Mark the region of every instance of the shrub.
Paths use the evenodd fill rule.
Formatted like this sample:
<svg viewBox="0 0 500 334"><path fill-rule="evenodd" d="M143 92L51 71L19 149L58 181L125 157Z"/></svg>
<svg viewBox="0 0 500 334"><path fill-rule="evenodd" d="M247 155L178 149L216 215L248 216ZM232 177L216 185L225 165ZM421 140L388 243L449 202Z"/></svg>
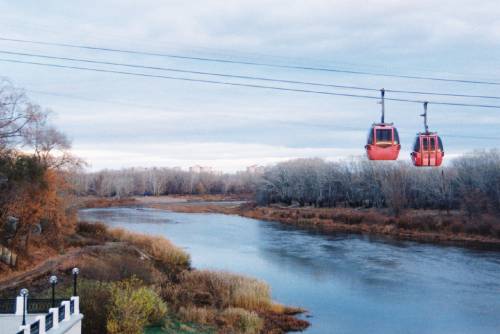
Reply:
<svg viewBox="0 0 500 334"><path fill-rule="evenodd" d="M302 212L301 215L301 217L307 219L311 219L316 217L316 214L313 212Z"/></svg>
<svg viewBox="0 0 500 334"><path fill-rule="evenodd" d="M78 289L79 289L80 303L80 307L81 311L85 316L83 320L82 332L90 334L101 334L106 333L107 309L108 311L109 304L111 297L111 284L106 282L101 282L93 280L80 279ZM71 292L67 291L67 295Z"/></svg>
<svg viewBox="0 0 500 334"><path fill-rule="evenodd" d="M500 225L498 224L492 226L492 235L497 237L500 238Z"/></svg>
<svg viewBox="0 0 500 334"><path fill-rule="evenodd" d="M479 230L477 225L473 223L469 222L467 222L464 227L464 229L465 233L470 234L478 234Z"/></svg>
<svg viewBox="0 0 500 334"><path fill-rule="evenodd" d="M458 233L462 232L464 227L463 228L463 224L456 222L454 222L451 226L451 231L454 233Z"/></svg>
<svg viewBox="0 0 500 334"><path fill-rule="evenodd" d="M486 222L483 222L478 225L478 230L479 234L480 234L484 236L488 236L492 234L492 226L491 224Z"/></svg>
<svg viewBox="0 0 500 334"><path fill-rule="evenodd" d="M406 220L400 218L400 219L396 221L396 226L401 229L403 229L407 228L408 224ZM388 224L391 225L393 224Z"/></svg>
<svg viewBox="0 0 500 334"><path fill-rule="evenodd" d="M244 334L255 334L260 333L263 327L264 323L262 319L254 312L248 311L244 309L240 308L229 308L224 310L220 316L220 318L224 323L228 330L233 330L230 332L234 332Z"/></svg>
<svg viewBox="0 0 500 334"><path fill-rule="evenodd" d="M351 212L348 212L344 213L334 213L331 217L333 221L338 221L347 224L351 225L360 224L364 219L363 215L357 213Z"/></svg>
<svg viewBox="0 0 500 334"><path fill-rule="evenodd" d="M442 220L442 226L447 227L452 225L453 224L453 220L449 218L446 218Z"/></svg>
<svg viewBox="0 0 500 334"><path fill-rule="evenodd" d="M324 213L320 213L318 216L319 218L323 220L328 219L330 218L328 214Z"/></svg>
<svg viewBox="0 0 500 334"><path fill-rule="evenodd" d="M216 311L214 308L202 307L190 306L185 307L180 307L178 314L182 321L193 323L202 324L207 325L205 324L210 324L214 323L216 315Z"/></svg>
<svg viewBox="0 0 500 334"><path fill-rule="evenodd" d="M157 323L165 317L167 313L167 307L155 291L148 287L142 286L142 282L138 279L132 278L132 279L119 282L112 284L108 318L106 327L109 334L141 334L146 325Z"/></svg>
<svg viewBox="0 0 500 334"><path fill-rule="evenodd" d="M76 232L79 234L90 237L100 238L104 238L107 236L108 228L104 223L98 222L93 223L89 222L81 221L77 223Z"/></svg>

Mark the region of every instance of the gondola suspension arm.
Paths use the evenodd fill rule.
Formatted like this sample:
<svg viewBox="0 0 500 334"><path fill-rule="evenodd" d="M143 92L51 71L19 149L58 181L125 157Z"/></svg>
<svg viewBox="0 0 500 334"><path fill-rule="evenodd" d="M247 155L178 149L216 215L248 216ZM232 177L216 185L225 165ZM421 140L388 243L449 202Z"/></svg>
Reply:
<svg viewBox="0 0 500 334"><path fill-rule="evenodd" d="M381 108L381 123L384 124L385 122L385 98L384 100L385 94L385 89L383 88L380 90L381 94L381 102L380 100Z"/></svg>
<svg viewBox="0 0 500 334"><path fill-rule="evenodd" d="M427 101L423 103L424 109L424 113L419 116L422 116L424 119L424 123L425 133L427 134L429 133L427 119L427 109L428 103Z"/></svg>

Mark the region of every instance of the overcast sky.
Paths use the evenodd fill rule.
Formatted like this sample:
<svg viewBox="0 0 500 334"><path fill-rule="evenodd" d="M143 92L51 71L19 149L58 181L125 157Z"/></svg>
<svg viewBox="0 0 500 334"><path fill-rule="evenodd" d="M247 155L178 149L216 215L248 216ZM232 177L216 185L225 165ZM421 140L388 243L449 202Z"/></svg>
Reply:
<svg viewBox="0 0 500 334"><path fill-rule="evenodd" d="M203 57L304 66L318 66L365 71L478 80L500 81L500 6L497 1L289 1L87 1L34 1L0 1L1 37L77 44ZM75 153L88 161L93 169L150 166L187 167L196 164L232 171L254 164L268 164L295 157L322 157L328 159L339 159L363 155L368 126L379 119L379 105L373 100L225 86L15 64L0 62L0 75L10 78L17 86L25 88L32 99L54 111L53 120L72 139ZM490 86L415 80L193 61L0 41L0 50L33 53L205 71L392 89L436 91L500 96L500 86ZM429 113L430 128L442 134L448 158L478 148L491 148L500 146L500 110L430 105ZM403 148L399 159L409 159L409 153L415 133L422 129L421 105L387 101L387 119L399 127ZM432 101L500 104L500 100L489 100L442 97L427 97ZM0 54L0 58L77 65L76 63ZM159 72L86 64L91 67L150 73ZM360 93L339 89L328 89L335 92ZM409 95L391 97L426 99ZM201 75L176 75L200 79ZM249 82L245 80L223 79L236 82ZM293 85L266 83L283 87Z"/></svg>

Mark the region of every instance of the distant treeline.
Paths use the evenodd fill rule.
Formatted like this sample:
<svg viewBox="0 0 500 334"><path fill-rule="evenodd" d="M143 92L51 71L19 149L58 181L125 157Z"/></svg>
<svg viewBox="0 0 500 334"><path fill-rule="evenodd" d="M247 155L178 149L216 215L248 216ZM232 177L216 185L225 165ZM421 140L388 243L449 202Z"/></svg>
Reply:
<svg viewBox="0 0 500 334"><path fill-rule="evenodd" d="M119 170L105 170L93 173L77 174L73 176L76 189L78 195L91 195L105 197L151 196L170 195L235 194L243 194L254 193L259 176L253 173L241 172L234 174L225 174L206 172L189 172L174 168L130 168Z"/></svg>
<svg viewBox="0 0 500 334"><path fill-rule="evenodd" d="M440 168L417 168L407 163L399 162L372 162L365 160L338 163L315 159L301 159L281 163L267 170L258 185L256 195L259 204L281 203L329 207L336 206L390 208L397 215L403 209L439 209L443 210L462 209L470 216L486 212L500 213L500 151L494 150L467 154L453 160L448 166Z"/></svg>
<svg viewBox="0 0 500 334"><path fill-rule="evenodd" d="M320 159L298 159L280 163L266 169L260 174L242 172L235 174L195 173L166 168L138 169L126 169L118 171L103 171L94 173L77 175L75 181L79 195L116 196L182 194L231 194L254 193L258 204L265 205L276 203L330 207L339 206L388 208L398 215L402 209L439 209L443 210L462 209L470 216L487 212L500 213L500 152L496 150L469 153L451 161L447 166L440 168L417 168L403 162L372 162L362 159L340 162L330 162Z"/></svg>

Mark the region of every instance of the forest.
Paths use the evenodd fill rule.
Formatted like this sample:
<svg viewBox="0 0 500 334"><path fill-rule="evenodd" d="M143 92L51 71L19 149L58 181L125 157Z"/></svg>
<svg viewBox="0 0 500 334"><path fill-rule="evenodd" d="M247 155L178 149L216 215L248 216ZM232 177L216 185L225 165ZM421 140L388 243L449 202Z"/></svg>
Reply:
<svg viewBox="0 0 500 334"><path fill-rule="evenodd" d="M267 167L262 173L241 172L234 174L196 173L166 168L108 170L92 173L82 173L73 176L76 191L80 195L91 195L109 197L124 197L136 195L211 194L252 194L259 205L276 204L322 207L388 208L397 216L405 209L413 209L462 210L470 217L484 213L496 214L500 212L500 150L470 152L450 161L443 168L416 168L405 162L371 162L362 158L339 162L331 162L320 159L295 159Z"/></svg>

